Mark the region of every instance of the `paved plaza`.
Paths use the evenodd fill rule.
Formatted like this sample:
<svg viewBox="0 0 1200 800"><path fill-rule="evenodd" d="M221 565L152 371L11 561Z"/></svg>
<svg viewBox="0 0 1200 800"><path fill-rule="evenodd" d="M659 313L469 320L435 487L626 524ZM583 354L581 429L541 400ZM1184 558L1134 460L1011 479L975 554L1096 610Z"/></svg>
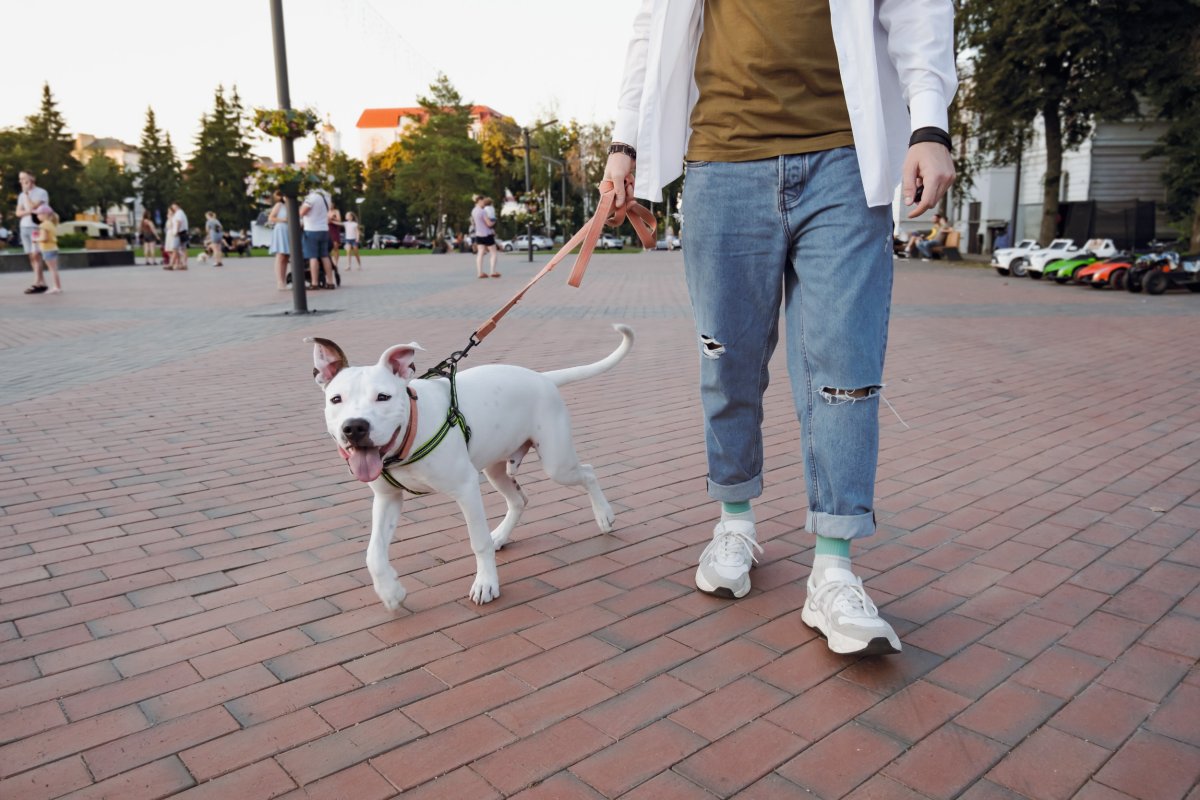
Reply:
<svg viewBox="0 0 1200 800"><path fill-rule="evenodd" d="M1200 296L1149 297L1001 277L980 265L898 262L885 393L904 422L883 408L876 536L855 548L855 565L905 645L898 657L836 657L798 617L814 541L802 529L806 505L796 423L780 347L766 404L767 488L755 506L765 550L746 599L723 601L694 590L695 561L710 537L717 506L707 498L694 336L678 252L596 256L580 290L566 287L566 265L536 286L464 365L506 361L545 371L600 359L617 345L616 321L636 329L634 352L611 373L564 388L582 458L593 464L618 517L613 534L599 534L585 493L549 482L532 454L520 472L531 506L499 560L502 597L480 608L466 599L475 567L457 505L444 496L410 498L390 556L410 594L395 615L379 604L364 565L371 491L351 478L326 432L305 335L334 338L357 363L373 363L386 346L417 340L427 351L422 368L449 354L547 258L502 257L500 280L476 280L471 255L368 257L339 290L309 293L318 316L286 316L291 294L276 292L268 259L230 259L222 269L196 263L184 274L147 266L63 271L63 296L23 296L29 274L0 275L0 798L353 798L804 798L870 800L1200 800ZM503 502L485 486L485 504L495 522Z"/></svg>

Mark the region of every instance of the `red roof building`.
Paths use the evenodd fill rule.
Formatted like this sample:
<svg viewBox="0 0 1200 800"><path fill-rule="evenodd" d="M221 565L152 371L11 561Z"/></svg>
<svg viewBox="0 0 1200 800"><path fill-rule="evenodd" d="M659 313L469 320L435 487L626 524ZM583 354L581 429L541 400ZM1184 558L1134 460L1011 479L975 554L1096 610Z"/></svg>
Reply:
<svg viewBox="0 0 1200 800"><path fill-rule="evenodd" d="M399 139L410 126L423 123L426 112L419 106L413 107L383 108L370 108L363 111L356 125L359 132L362 156L364 160L371 155L382 151ZM477 138L486 122L504 115L489 106L475 105L471 109L471 124L469 133L472 138Z"/></svg>

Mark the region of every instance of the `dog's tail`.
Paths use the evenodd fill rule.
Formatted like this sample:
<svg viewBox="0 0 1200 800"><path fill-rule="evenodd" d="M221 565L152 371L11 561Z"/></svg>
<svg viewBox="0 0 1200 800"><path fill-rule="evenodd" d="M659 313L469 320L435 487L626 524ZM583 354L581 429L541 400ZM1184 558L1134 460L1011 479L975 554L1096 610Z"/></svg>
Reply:
<svg viewBox="0 0 1200 800"><path fill-rule="evenodd" d="M620 345L607 357L597 362L543 373L548 378L557 386L593 377L609 370L621 361L631 350L634 338L633 330L626 325L620 324L612 325L623 337Z"/></svg>

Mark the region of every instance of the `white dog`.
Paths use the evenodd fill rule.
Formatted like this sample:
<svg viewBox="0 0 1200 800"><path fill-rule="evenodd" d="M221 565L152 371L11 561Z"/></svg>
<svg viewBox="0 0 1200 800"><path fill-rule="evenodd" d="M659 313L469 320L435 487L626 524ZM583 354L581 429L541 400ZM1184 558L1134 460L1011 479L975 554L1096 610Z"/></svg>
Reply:
<svg viewBox="0 0 1200 800"><path fill-rule="evenodd" d="M615 325L623 340L613 353L596 363L543 373L508 365L485 365L462 371L456 379L456 395L463 425L456 425L451 407L451 384L444 378L414 379L416 343L389 347L374 366L350 367L343 351L328 339L305 339L314 343L314 377L324 390L326 426L356 479L369 483L374 494L371 535L365 560L377 594L388 610L396 610L407 594L388 558L388 549L400 517L404 490L416 495L439 490L457 500L466 522L478 569L469 596L480 605L500 596L495 550L506 544L528 501L513 476L526 452L535 447L548 477L564 485L582 485L588 492L598 526L609 533L615 518L590 465L581 464L574 448L568 411L556 387L603 373L619 363L631 349L634 333L625 325ZM507 513L494 531L489 531L477 476L481 471L507 502Z"/></svg>

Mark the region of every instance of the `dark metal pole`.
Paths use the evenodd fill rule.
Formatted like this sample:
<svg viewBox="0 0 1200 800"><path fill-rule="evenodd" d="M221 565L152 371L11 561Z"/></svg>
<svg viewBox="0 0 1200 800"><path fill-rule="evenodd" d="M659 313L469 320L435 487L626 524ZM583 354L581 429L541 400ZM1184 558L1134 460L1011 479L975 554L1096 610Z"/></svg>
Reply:
<svg viewBox="0 0 1200 800"><path fill-rule="evenodd" d="M528 197L531 187L530 158L530 145L529 130L526 126L522 128L524 156L525 182L525 201L528 202ZM533 260L532 227L531 218L527 218L527 237L528 259L531 263ZM528 208L526 212L528 215Z"/></svg>
<svg viewBox="0 0 1200 800"><path fill-rule="evenodd" d="M294 311L298 313L307 313L305 282L305 267L303 263L300 221L297 198L290 192L285 192L285 201L288 215L289 245L291 259L292 287ZM270 0L278 101L281 109L290 110L290 104L282 0ZM286 136L281 138L282 156L285 165L293 165L295 160L292 140Z"/></svg>
<svg viewBox="0 0 1200 800"><path fill-rule="evenodd" d="M1015 247L1018 241L1017 228L1017 217L1019 205L1022 163L1022 148L1018 148L1015 166L1015 177L1010 228L1010 238L1009 247Z"/></svg>

